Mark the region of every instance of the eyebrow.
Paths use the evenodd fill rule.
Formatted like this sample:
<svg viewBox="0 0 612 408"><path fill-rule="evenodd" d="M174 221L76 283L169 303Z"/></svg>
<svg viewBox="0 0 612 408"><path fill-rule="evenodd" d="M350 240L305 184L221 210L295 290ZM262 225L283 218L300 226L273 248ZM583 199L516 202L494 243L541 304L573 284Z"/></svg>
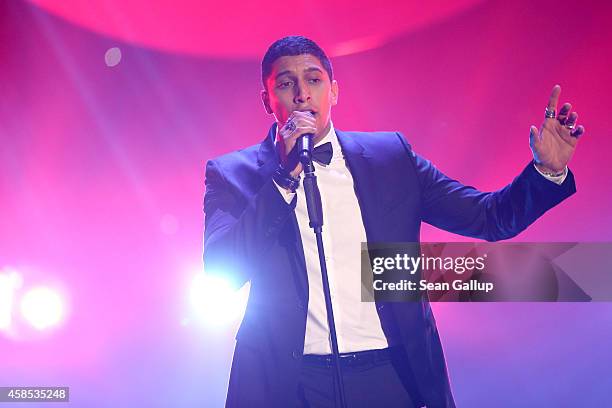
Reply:
<svg viewBox="0 0 612 408"><path fill-rule="evenodd" d="M309 67L304 70L304 72L308 73L309 72L314 72L314 71L322 73L322 71L320 68L316 67ZM290 74L293 72L289 70L284 70L286 71L282 71L275 76L275 80L284 75Z"/></svg>

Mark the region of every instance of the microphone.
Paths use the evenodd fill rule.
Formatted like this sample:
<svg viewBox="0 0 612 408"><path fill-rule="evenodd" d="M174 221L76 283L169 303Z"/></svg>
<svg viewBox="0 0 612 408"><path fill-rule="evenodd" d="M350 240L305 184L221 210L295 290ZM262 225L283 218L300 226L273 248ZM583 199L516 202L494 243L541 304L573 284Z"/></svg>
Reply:
<svg viewBox="0 0 612 408"><path fill-rule="evenodd" d="M313 147L312 142L315 134L310 133L306 133L297 139L296 143L296 147L299 160L303 165L305 161L310 161Z"/></svg>

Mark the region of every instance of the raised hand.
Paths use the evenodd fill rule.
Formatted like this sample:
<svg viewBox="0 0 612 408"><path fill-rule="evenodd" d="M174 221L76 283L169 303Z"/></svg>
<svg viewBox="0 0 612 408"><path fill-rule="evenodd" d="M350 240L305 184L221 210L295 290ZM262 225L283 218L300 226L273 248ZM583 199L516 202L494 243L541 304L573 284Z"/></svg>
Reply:
<svg viewBox="0 0 612 408"><path fill-rule="evenodd" d="M555 85L552 91L545 113L545 119L539 130L535 126L531 126L530 131L530 146L536 164L540 170L550 173L557 173L562 172L574 153L579 137L583 135L585 131L583 126L575 126L579 115L575 112L571 112L572 105L569 103L565 103L557 114L556 112L561 88L559 85Z"/></svg>

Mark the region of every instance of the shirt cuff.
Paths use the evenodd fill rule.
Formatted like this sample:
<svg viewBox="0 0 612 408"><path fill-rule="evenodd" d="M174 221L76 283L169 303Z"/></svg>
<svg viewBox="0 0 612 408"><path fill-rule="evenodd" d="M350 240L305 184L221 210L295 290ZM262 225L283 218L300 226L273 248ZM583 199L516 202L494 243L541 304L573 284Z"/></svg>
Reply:
<svg viewBox="0 0 612 408"><path fill-rule="evenodd" d="M567 165L564 169L562 174L558 176L552 176L545 174L541 171L538 168L534 163L533 165L539 174L540 174L545 178L559 185L561 185L565 180L568 174L568 168Z"/></svg>
<svg viewBox="0 0 612 408"><path fill-rule="evenodd" d="M277 188L287 203L288 204L290 204L293 199L296 195L296 193L294 192L289 191L285 189L280 186L273 180L274 183Z"/></svg>

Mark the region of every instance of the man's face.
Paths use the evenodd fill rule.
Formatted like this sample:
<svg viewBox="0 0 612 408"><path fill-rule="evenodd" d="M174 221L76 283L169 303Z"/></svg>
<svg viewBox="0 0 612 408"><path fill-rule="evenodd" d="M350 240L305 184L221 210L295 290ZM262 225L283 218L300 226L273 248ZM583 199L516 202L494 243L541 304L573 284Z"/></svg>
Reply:
<svg viewBox="0 0 612 408"><path fill-rule="evenodd" d="M331 109L337 103L338 87L336 80L331 82L328 74L317 57L310 54L304 54L296 56L283 56L274 62L271 73L266 80L267 89L262 91L262 100L267 112L274 115L280 127L284 125L293 111L308 111L313 112L316 122L317 133L315 136L324 136L329 129Z"/></svg>

